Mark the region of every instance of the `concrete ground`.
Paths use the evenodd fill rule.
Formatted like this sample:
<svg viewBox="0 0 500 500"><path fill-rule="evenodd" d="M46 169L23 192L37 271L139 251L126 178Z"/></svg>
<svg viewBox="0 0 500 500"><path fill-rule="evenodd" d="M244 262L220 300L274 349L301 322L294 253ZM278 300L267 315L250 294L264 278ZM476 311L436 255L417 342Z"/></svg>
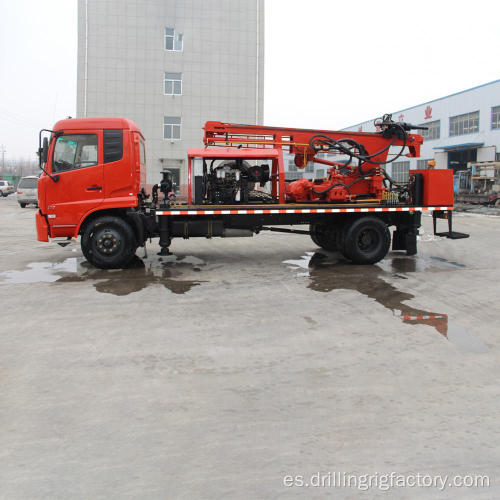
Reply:
<svg viewBox="0 0 500 500"><path fill-rule="evenodd" d="M123 271L97 271L84 262L77 242L65 248L35 241L34 208L19 209L13 196L0 200L0 499L153 499L398 498L500 498L500 391L499 270L500 218L458 213L455 230L471 233L470 239L452 241L431 236L431 218L426 215L417 257L392 252L381 264L363 267L347 264L338 255L321 252L307 236L262 234L253 238L173 240L174 257L159 258L157 244L150 245L148 258ZM327 474L489 475L490 487L456 488L395 487L387 491L374 487L365 492L353 487L288 486L287 476L304 476L304 483L317 473Z"/></svg>

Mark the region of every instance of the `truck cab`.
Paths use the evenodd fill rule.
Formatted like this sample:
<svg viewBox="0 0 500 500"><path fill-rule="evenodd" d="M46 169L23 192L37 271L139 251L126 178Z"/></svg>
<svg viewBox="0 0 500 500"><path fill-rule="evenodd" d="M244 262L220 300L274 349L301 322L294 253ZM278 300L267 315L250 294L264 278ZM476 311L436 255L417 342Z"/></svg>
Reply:
<svg viewBox="0 0 500 500"><path fill-rule="evenodd" d="M83 118L62 120L56 123L48 138L44 143L41 153L44 157L44 170L38 182L39 210L37 217L38 240L48 241L48 238L69 237L77 237L94 214L112 213L109 211L138 207L138 196L145 184L146 169L144 137L134 122L123 118Z"/></svg>

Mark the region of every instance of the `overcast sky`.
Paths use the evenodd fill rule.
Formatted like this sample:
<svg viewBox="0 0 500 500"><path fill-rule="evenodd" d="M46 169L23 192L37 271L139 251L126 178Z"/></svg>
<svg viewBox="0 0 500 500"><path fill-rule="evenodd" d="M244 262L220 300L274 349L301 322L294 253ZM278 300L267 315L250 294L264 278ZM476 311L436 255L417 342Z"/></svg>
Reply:
<svg viewBox="0 0 500 500"><path fill-rule="evenodd" d="M269 125L337 129L500 78L500 32L498 25L500 2L481 0L463 3L448 0L398 1L266 0L265 123ZM0 145L6 146L6 159L31 156L37 147L37 135L40 128L50 128L54 122L76 112L77 0L16 0L9 2L2 0L0 22L0 60L2 64L0 80Z"/></svg>

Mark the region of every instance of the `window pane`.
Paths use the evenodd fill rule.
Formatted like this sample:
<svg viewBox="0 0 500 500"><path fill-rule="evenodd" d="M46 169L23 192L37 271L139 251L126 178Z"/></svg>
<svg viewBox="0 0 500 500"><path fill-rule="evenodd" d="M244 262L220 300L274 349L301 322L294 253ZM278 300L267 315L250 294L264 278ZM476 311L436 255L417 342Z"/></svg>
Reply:
<svg viewBox="0 0 500 500"><path fill-rule="evenodd" d="M175 139L180 139L180 125L173 125L173 131L172 138Z"/></svg>
<svg viewBox="0 0 500 500"><path fill-rule="evenodd" d="M182 78L182 73L179 73L165 72L165 79L177 80L181 80Z"/></svg>
<svg viewBox="0 0 500 500"><path fill-rule="evenodd" d="M172 133L171 132L172 127L171 125L165 124L164 127L164 139L169 139L172 137Z"/></svg>
<svg viewBox="0 0 500 500"><path fill-rule="evenodd" d="M174 84L173 93L179 95L182 93L182 86L181 81L178 80L173 82Z"/></svg>
<svg viewBox="0 0 500 500"><path fill-rule="evenodd" d="M98 143L97 135L93 134L75 134L73 135L65 135L61 136L57 139L54 153L53 168L53 172L59 172L82 168L97 165Z"/></svg>
<svg viewBox="0 0 500 500"><path fill-rule="evenodd" d="M165 35L174 36L175 30L172 28L167 28L166 26L165 31Z"/></svg>
<svg viewBox="0 0 500 500"><path fill-rule="evenodd" d="M173 50L173 42L174 38L172 37L167 36L165 39L165 49L168 50Z"/></svg>
<svg viewBox="0 0 500 500"><path fill-rule="evenodd" d="M182 34L178 34L175 40L175 43L174 50L178 51L182 51L183 47L183 36Z"/></svg>
<svg viewBox="0 0 500 500"><path fill-rule="evenodd" d="M21 179L21 180L18 185L18 188L33 189L37 188L37 185L38 179L32 178L24 178L26 179Z"/></svg>
<svg viewBox="0 0 500 500"><path fill-rule="evenodd" d="M164 116L164 123L167 124L176 124L180 125L181 123L181 117Z"/></svg>
<svg viewBox="0 0 500 500"><path fill-rule="evenodd" d="M165 83L165 94L169 94L168 95L172 94L173 86L173 82L170 80L166 80Z"/></svg>

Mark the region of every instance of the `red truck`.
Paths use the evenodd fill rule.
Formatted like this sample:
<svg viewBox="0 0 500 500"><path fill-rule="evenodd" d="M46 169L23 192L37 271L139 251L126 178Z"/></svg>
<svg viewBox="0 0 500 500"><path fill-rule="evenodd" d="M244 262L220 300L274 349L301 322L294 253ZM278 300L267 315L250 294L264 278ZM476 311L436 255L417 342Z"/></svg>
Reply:
<svg viewBox="0 0 500 500"><path fill-rule="evenodd" d="M419 155L422 135L408 133L417 126L392 120L389 114L377 122L378 132L370 133L299 129L207 122L204 128L204 148L188 150L188 190L187 203L176 200L172 176L168 170L162 172L162 179L147 193L145 138L133 121L122 118L92 118L68 119L57 122L52 130L43 129L39 135L39 154L42 173L38 183L39 209L36 219L38 241L48 242L50 238L81 238L81 248L86 259L98 268L119 268L127 266L139 246L144 246L149 238L158 237L162 255L168 254L172 238L250 236L264 230L309 234L316 245L330 251L339 250L347 259L360 264L372 264L384 258L391 246L390 226L394 226L392 249L415 255L422 211L432 212L436 231L436 218L448 219L449 231L436 234L455 239L468 236L452 231L453 179L451 170L411 170L407 183L397 183L386 173L385 165L403 154L414 158ZM329 167L328 175L321 179L287 180L283 162L283 151L292 155L298 168L303 168L312 161ZM388 161L390 147L398 149L398 153ZM284 227L306 225L306 229Z"/></svg>

